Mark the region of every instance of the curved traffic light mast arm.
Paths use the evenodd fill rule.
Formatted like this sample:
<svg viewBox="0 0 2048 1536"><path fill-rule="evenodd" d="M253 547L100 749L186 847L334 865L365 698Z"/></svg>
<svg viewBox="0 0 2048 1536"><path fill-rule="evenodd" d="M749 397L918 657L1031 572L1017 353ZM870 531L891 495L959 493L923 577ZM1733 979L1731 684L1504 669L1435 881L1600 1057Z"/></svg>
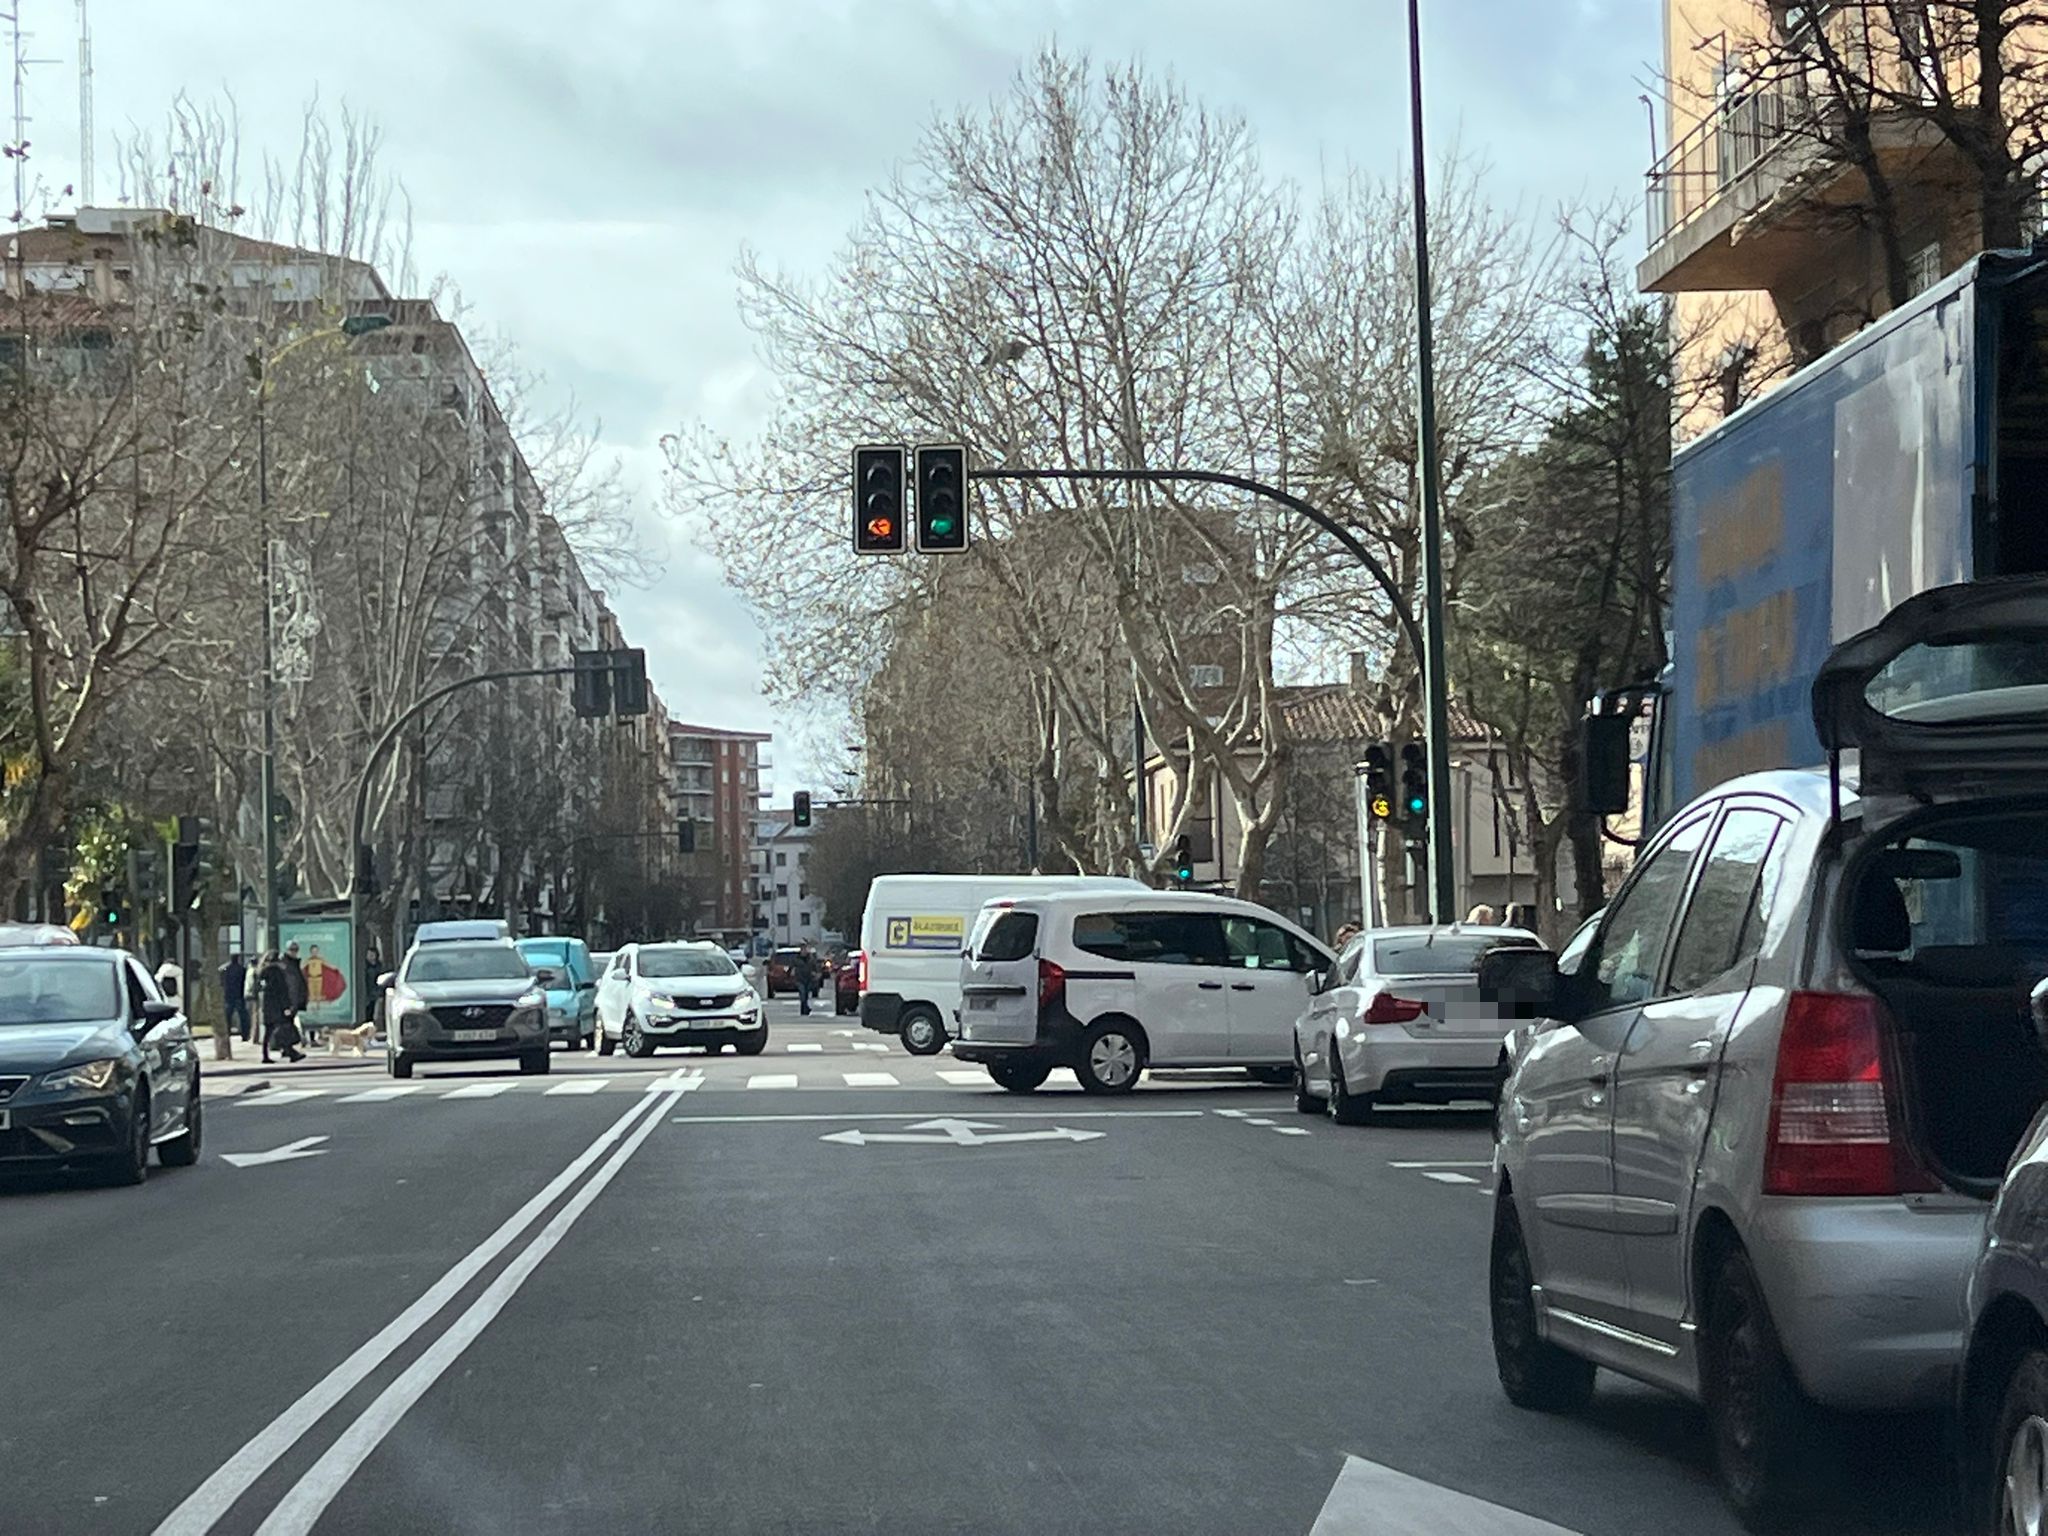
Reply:
<svg viewBox="0 0 2048 1536"><path fill-rule="evenodd" d="M1426 654L1421 627L1385 567L1349 530L1308 502L1281 489L1244 476L1224 472L1188 469L1039 469L972 468L968 478L975 480L1135 482L1162 483L1186 482L1223 485L1268 499L1298 513L1334 537L1362 564L1386 597L1419 666Z"/></svg>

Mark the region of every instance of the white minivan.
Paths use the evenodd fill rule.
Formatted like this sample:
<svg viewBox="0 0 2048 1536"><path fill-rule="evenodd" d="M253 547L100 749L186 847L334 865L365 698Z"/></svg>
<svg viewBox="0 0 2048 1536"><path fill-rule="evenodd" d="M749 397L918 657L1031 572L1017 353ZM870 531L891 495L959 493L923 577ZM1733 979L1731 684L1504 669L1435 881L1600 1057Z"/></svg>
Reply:
<svg viewBox="0 0 2048 1536"><path fill-rule="evenodd" d="M1334 958L1322 944L1282 916L1252 903L1212 894L1142 890L1002 898L982 910L961 965L962 1005L953 1055L986 1066L995 1082L1017 1093L1035 1090L1056 1066L1069 1067L1090 1092L1129 1092L1146 1068L1240 1066L1265 1081L1284 1082L1293 1074L1294 1022L1309 1000L1309 978L1329 970Z"/></svg>
<svg viewBox="0 0 2048 1536"><path fill-rule="evenodd" d="M960 959L968 931L984 904L995 897L1078 890L1143 891L1148 888L1134 878L1107 876L953 875L891 874L873 878L862 921L859 953L860 1019L867 1028L898 1036L913 1055L932 1055L944 1048L959 1004Z"/></svg>

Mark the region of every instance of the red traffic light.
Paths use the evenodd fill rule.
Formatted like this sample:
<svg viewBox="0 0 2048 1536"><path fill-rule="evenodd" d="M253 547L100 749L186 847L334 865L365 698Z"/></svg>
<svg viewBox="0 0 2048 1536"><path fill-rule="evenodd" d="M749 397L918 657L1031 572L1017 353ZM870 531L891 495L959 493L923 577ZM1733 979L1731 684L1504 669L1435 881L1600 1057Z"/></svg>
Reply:
<svg viewBox="0 0 2048 1536"><path fill-rule="evenodd" d="M907 548L905 515L908 450L900 446L862 446L853 451L853 543L855 554L897 554Z"/></svg>

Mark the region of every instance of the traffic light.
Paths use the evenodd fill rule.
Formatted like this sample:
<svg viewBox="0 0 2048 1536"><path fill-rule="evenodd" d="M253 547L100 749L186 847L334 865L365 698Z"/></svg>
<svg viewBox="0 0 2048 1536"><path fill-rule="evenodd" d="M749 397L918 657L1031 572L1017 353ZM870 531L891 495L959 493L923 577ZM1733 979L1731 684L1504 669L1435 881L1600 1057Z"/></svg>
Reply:
<svg viewBox="0 0 2048 1536"><path fill-rule="evenodd" d="M620 718L647 714L649 707L649 695L644 650L639 648L612 650L612 697L613 713Z"/></svg>
<svg viewBox="0 0 2048 1536"><path fill-rule="evenodd" d="M125 908L118 891L111 887L103 887L100 892L99 905L101 921L109 928L118 930L125 925Z"/></svg>
<svg viewBox="0 0 2048 1536"><path fill-rule="evenodd" d="M798 791L794 793L792 825L797 828L809 828L812 823L812 801L809 791Z"/></svg>
<svg viewBox="0 0 2048 1536"><path fill-rule="evenodd" d="M610 714L613 668L611 652L603 650L577 650L573 657L572 696L575 715L584 718L600 718Z"/></svg>
<svg viewBox="0 0 2048 1536"><path fill-rule="evenodd" d="M1393 768L1391 751L1385 743L1375 742L1366 749L1362 765L1369 814L1373 820L1388 821L1393 815Z"/></svg>
<svg viewBox="0 0 2048 1536"><path fill-rule="evenodd" d="M1407 825L1413 835L1420 835L1427 824L1429 807L1427 758L1425 749L1420 743L1410 742L1402 745L1399 808L1401 820Z"/></svg>
<svg viewBox="0 0 2048 1536"><path fill-rule="evenodd" d="M908 544L905 508L906 449L900 446L857 446L853 456L853 547L856 555L901 554Z"/></svg>
<svg viewBox="0 0 2048 1536"><path fill-rule="evenodd" d="M205 819L198 816L182 815L176 818L175 836L171 851L170 904L173 915L179 916L197 911L217 873Z"/></svg>
<svg viewBox="0 0 2048 1536"><path fill-rule="evenodd" d="M1173 846L1173 855L1176 880L1183 885L1191 883L1193 878L1193 865L1190 838L1185 834L1178 836Z"/></svg>
<svg viewBox="0 0 2048 1536"><path fill-rule="evenodd" d="M693 819L678 819L677 825L678 851L684 855L694 854L696 850L696 825Z"/></svg>
<svg viewBox="0 0 2048 1536"><path fill-rule="evenodd" d="M922 553L964 553L969 543L966 490L967 478L966 448L960 445L918 446L915 456L917 549Z"/></svg>
<svg viewBox="0 0 2048 1536"><path fill-rule="evenodd" d="M126 855L126 875L129 898L138 908L149 908L159 904L162 895L161 872L161 855L155 847L129 849Z"/></svg>
<svg viewBox="0 0 2048 1536"><path fill-rule="evenodd" d="M376 866L374 848L367 842L357 846L355 882L357 891L365 898L376 897L381 891L381 882Z"/></svg>

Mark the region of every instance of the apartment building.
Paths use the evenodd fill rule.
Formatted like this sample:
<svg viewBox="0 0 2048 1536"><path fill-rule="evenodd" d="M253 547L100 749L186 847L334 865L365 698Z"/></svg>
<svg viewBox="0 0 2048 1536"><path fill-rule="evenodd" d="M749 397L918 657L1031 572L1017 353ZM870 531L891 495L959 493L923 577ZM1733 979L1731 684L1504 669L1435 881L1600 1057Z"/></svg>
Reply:
<svg viewBox="0 0 2048 1536"><path fill-rule="evenodd" d="M811 888L809 866L810 846L814 828L798 828L787 813L756 819L753 861L754 929L778 946L814 942L831 942L840 937L825 930L822 896Z"/></svg>
<svg viewBox="0 0 2048 1536"><path fill-rule="evenodd" d="M695 851L688 866L704 897L702 927L743 934L756 927L753 889L755 830L761 794L762 753L772 734L675 723L668 730L677 816L692 825Z"/></svg>

